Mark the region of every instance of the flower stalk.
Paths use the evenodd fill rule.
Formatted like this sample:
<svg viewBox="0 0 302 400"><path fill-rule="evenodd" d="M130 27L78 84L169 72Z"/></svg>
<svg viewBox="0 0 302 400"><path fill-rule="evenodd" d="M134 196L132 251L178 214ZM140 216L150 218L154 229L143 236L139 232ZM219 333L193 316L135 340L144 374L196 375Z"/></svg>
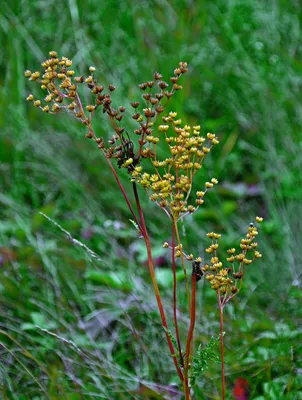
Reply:
<svg viewBox="0 0 302 400"><path fill-rule="evenodd" d="M217 294L218 298L218 302L220 318L220 344L221 364L221 390L222 400L225 400L225 371L224 352L224 342L223 335L224 337L223 324L224 323L223 316L223 307L221 303L221 300L219 290Z"/></svg>
<svg viewBox="0 0 302 400"><path fill-rule="evenodd" d="M130 134L123 122L126 106L113 107L112 95L117 87L111 84L106 87L98 81L95 67L91 66L87 76L77 76L72 67L72 61L66 57L59 58L57 52L51 51L48 58L42 64L44 73L25 71L25 76L31 81L38 82L45 93L44 100L37 99L31 94L26 98L37 108L48 114L56 114L65 111L85 126L87 139L92 139L102 152L140 233L144 240L147 254L149 272L168 346L179 378L182 383L186 400L191 400L191 387L193 372L194 354L193 343L196 318L196 291L197 283L203 276L217 294L220 317L220 340L222 387L222 399L225 399L225 378L223 328L223 309L230 300L239 293L242 286L242 280L250 264L263 255L257 250L258 244L255 239L258 234L257 226L251 222L246 236L241 239L238 252L234 247L229 249L226 261L220 258L219 241L221 234L210 232L206 235L212 241L206 252L209 257L208 263L200 257L184 251L177 223L189 215L193 215L204 203L207 192L218 184L218 179L212 178L193 194L193 180L201 168L206 157L219 142L215 134L208 132L203 136L199 125L190 126L183 123L175 111L167 113L166 108L167 104L176 93L181 90L180 79L188 71L186 62L180 62L167 83L159 72L155 72L151 80L138 85L142 93L140 101L130 101L131 117L136 126ZM165 213L171 225L171 246L167 242L162 247L171 249L171 270L173 277L173 322L176 338L172 340L155 273L150 239L137 187L141 186L152 203ZM177 273L178 263L184 272L184 287L186 293L190 324L186 334L182 337L177 305L178 293ZM97 136L93 128L93 121L98 109L110 119L112 131L109 140ZM119 178L119 169L126 170L131 181L134 200L133 204ZM89 91L90 99L88 104L83 103L79 90L80 86ZM187 262L192 263L191 292L187 269ZM167 149L165 158L158 150L161 146ZM263 219L257 216L256 222L261 223ZM115 159L118 169L112 164ZM185 352L181 347L185 342Z"/></svg>

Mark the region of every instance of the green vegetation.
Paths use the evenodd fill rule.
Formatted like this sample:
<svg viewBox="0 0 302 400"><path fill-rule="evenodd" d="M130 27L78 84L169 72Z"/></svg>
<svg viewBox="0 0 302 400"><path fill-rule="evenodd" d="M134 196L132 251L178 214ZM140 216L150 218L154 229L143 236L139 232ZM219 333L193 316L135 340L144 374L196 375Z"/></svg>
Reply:
<svg viewBox="0 0 302 400"><path fill-rule="evenodd" d="M23 101L32 90L23 76L24 69L35 69L49 51L54 49L71 58L84 69L87 65L96 65L103 83L116 83L115 102L124 104L139 97L141 92L132 83L148 81L156 69L168 78L180 59L189 63L189 72L182 78L183 90L170 100L169 109L180 113L191 125L200 124L203 132L213 131L222 143L208 157L203 168L201 183L214 175L221 183L211 192L202 208L181 227L187 247L202 253L209 244L204 234L212 230L223 232L220 245L227 248L236 244L256 214L266 217L260 229L262 259L253 265L246 277L242 293L225 309L226 382L229 400L236 377L242 376L250 381L250 398L260 400L301 399L301 332L299 328L300 309L301 263L299 221L302 215L301 148L302 141L301 86L302 79L301 6L297 1L281 1L273 4L261 1L169 2L142 1L137 3L91 0L84 5L72 0L68 2L17 0L3 5L0 21L1 36L0 135L0 341L1 345L0 390L2 399L163 399L168 391L171 398L179 398L173 364L164 343L164 335L148 273L144 247L105 162L97 148L84 138L86 131L66 115L48 116ZM166 220L142 194L147 222L157 261L157 276L165 306L171 305L173 280L162 243L170 239L166 231ZM217 337L219 330L215 293L201 281L197 287L197 314L195 348L204 349L212 336ZM219 365L210 361L208 369L198 376L196 396L201 399L219 399ZM93 128L102 135L112 136L108 122L98 114ZM184 287L179 319L184 330L188 324ZM129 180L125 171L123 183L127 188ZM79 244L76 239L88 246L94 253ZM183 275L178 273L179 282L183 282ZM68 234L50 220L56 221Z"/></svg>

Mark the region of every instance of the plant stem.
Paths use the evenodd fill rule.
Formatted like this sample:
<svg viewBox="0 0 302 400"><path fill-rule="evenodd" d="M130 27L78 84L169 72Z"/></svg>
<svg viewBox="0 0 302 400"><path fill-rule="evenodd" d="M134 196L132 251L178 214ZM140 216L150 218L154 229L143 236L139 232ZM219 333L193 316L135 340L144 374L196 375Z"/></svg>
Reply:
<svg viewBox="0 0 302 400"><path fill-rule="evenodd" d="M107 158L105 153L102 148L102 151L107 162L111 170L120 189L126 202L129 209L136 223L141 231L142 231L142 228L140 223L138 219L135 214L127 195L125 190L110 160L110 159Z"/></svg>
<svg viewBox="0 0 302 400"><path fill-rule="evenodd" d="M173 221L172 230L172 260L173 282L173 306L174 322L176 337L180 359L181 366L184 367L184 361L182 353L180 340L179 333L177 315L177 279L176 275L175 254L175 230L174 223Z"/></svg>
<svg viewBox="0 0 302 400"><path fill-rule="evenodd" d="M167 323L166 318L161 299L156 279L155 274L152 257L150 241L147 230L138 195L137 188L135 183L133 183L133 189L138 210L140 218L140 222L134 212L124 188L111 162L106 156L105 152L101 149L104 156L110 168L121 191L131 213L142 234L144 238L147 250L148 258L148 264L151 278L162 322L163 326L167 329L169 329ZM183 375L181 370L178 364L177 358L175 356L175 350L172 342L167 332L165 332L168 344L179 378L183 381Z"/></svg>
<svg viewBox="0 0 302 400"><path fill-rule="evenodd" d="M188 310L190 314L190 295L188 279L186 269L183 252L181 255L182 265L184 271L186 286L186 290L188 305ZM177 240L179 247L181 244L180 237L176 220L174 220L175 233L176 235Z"/></svg>
<svg viewBox="0 0 302 400"><path fill-rule="evenodd" d="M109 158L107 157L105 152L103 148L100 148L105 159L110 168L119 187L121 191L129 209L133 217L135 222L138 226L141 231L141 227L138 219L135 214L128 197L126 192L114 168ZM94 141L97 143L97 138L92 126L90 122L89 127L90 131L92 135ZM81 111L85 114L83 108L80 98L77 93L77 99L78 107L79 105Z"/></svg>
<svg viewBox="0 0 302 400"><path fill-rule="evenodd" d="M220 294L218 291L218 301L220 313L220 342L221 362L221 374L222 394L222 400L225 400L225 377L224 358L224 347L223 334L224 336L223 327L223 306L220 299Z"/></svg>
<svg viewBox="0 0 302 400"><path fill-rule="evenodd" d="M151 278L154 290L161 319L163 326L168 330L167 322L158 286L156 279L153 263L151 249L150 241L147 230L143 214L141 207L136 185L136 183L133 183L133 189L136 202L140 218L140 224L142 232L145 242L147 251L148 259L148 264ZM169 336L167 331L165 331L166 337L168 344L178 375L182 382L184 379L183 374L179 366L178 361L175 355L175 350L172 342Z"/></svg>
<svg viewBox="0 0 302 400"><path fill-rule="evenodd" d="M189 370L189 366L191 355L191 350L196 318L196 275L192 275L192 294L191 299L190 320L190 324L186 345L186 358L184 376L185 392L186 400L191 400L190 391L188 377Z"/></svg>

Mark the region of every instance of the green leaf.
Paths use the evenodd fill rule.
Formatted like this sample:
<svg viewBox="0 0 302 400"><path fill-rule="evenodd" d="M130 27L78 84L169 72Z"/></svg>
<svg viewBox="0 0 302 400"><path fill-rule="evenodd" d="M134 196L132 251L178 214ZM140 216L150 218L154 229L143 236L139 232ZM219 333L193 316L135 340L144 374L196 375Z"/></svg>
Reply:
<svg viewBox="0 0 302 400"><path fill-rule="evenodd" d="M173 287L173 274L172 269L168 268L160 268L155 271L156 278L159 286L163 288L169 288ZM184 279L185 275L183 270L181 270L176 272L176 279L177 281L181 281Z"/></svg>
<svg viewBox="0 0 302 400"><path fill-rule="evenodd" d="M123 271L115 272L111 271L106 273L94 270L88 270L85 274L85 278L93 283L108 286L112 288L117 289L128 291L134 290L135 283L129 279Z"/></svg>
<svg viewBox="0 0 302 400"><path fill-rule="evenodd" d="M216 337L218 338L211 337L210 341L206 345L203 349L201 345L199 345L196 356L192 359L193 366L191 376L191 383L194 384L199 376L208 368L209 361L220 362L220 357L216 353L216 348L220 341L220 336Z"/></svg>
<svg viewBox="0 0 302 400"><path fill-rule="evenodd" d="M54 321L48 321L46 317L42 314L37 312L31 312L30 315L34 325L37 325L42 328L45 329L49 330L54 329L58 326L57 325ZM27 325L27 330L30 326L30 324L24 324Z"/></svg>
<svg viewBox="0 0 302 400"><path fill-rule="evenodd" d="M178 347L177 341L175 337L172 335L171 330L167 329L164 325L163 328L168 335L172 342L175 349L179 348ZM178 357L179 357L179 353L176 353L175 356Z"/></svg>

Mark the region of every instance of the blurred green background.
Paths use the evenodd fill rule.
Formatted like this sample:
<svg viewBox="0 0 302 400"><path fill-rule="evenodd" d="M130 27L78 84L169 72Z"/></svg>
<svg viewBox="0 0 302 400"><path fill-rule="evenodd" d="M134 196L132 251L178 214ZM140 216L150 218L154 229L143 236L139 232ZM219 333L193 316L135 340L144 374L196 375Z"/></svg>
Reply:
<svg viewBox="0 0 302 400"><path fill-rule="evenodd" d="M239 296L226 309L225 322L227 399L232 399L232 388L237 377L242 376L250 381L250 400L301 399L301 336L300 323L302 181L301 177L302 123L301 89L302 83L301 4L298 0L186 1L96 1L13 0L1 3L0 28L0 274L0 391L2 399L180 399L179 388L165 342L146 266L144 247L129 219L129 213L106 164L94 144L84 139L84 128L66 115L48 116L24 101L29 92L42 98L40 87L27 82L23 75L25 69L36 70L52 49L70 58L78 72L87 74L87 66L94 65L103 84L115 83L115 106L127 105L141 96L137 84L152 78L154 71L159 71L167 80L180 61L188 61L190 71L182 79L183 90L172 98L168 108L177 112L187 124L201 124L203 134L213 130L221 141L207 159L199 178L201 186L207 178L214 176L220 181L215 191L210 193L203 209L181 226L185 247L191 252L202 254L208 244L205 233L214 229L223 233L222 247L234 246L256 215L264 216L258 242L263 258L251 267ZM171 274L162 243L169 239L168 222L164 214L144 199L148 224L157 261L157 273L168 316L171 320ZM196 348L218 334L218 315L214 294L201 281L198 294L198 322L196 328ZM219 365L214 364L200 377L196 390L197 399L220 399ZM99 259L91 257L83 248L73 245L64 232L42 216L43 212L99 255ZM189 325L180 282L180 317L182 335ZM101 112L95 122L95 130L106 136L112 132ZM125 174L122 181L130 189L128 178Z"/></svg>

